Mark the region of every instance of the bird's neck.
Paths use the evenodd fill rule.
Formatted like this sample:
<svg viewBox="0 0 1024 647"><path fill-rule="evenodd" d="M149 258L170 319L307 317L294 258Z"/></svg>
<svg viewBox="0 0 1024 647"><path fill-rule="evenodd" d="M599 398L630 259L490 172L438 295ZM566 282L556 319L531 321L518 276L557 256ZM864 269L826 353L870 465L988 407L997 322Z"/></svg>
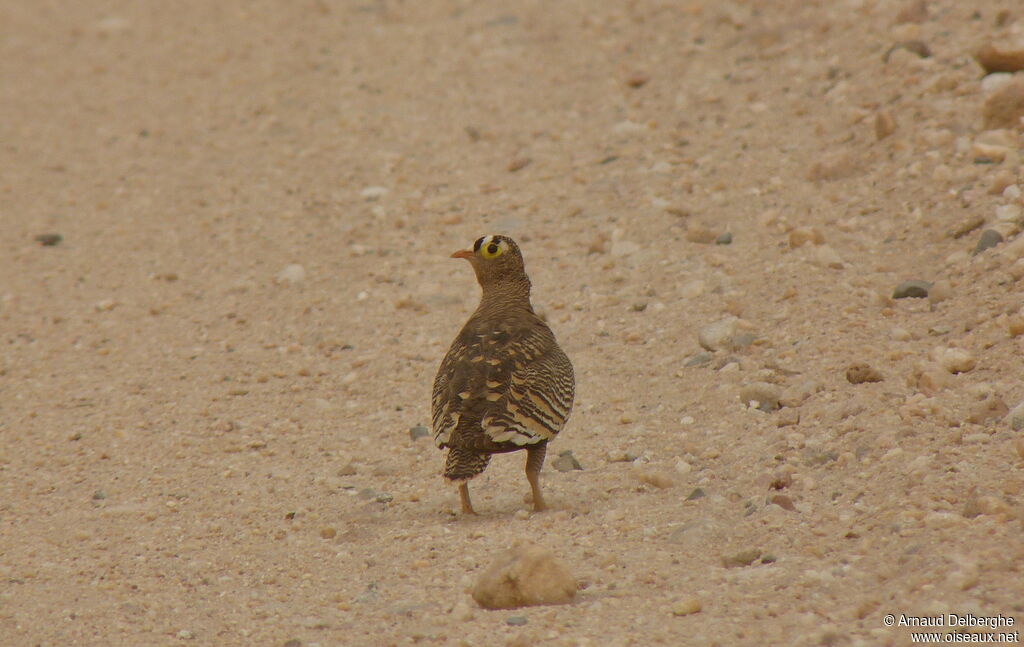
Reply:
<svg viewBox="0 0 1024 647"><path fill-rule="evenodd" d="M492 284L482 286L482 293L479 309L486 309L490 310L497 309L509 309L524 308L532 311L532 306L530 300L530 293L531 285L528 278L524 277L520 279L503 281Z"/></svg>

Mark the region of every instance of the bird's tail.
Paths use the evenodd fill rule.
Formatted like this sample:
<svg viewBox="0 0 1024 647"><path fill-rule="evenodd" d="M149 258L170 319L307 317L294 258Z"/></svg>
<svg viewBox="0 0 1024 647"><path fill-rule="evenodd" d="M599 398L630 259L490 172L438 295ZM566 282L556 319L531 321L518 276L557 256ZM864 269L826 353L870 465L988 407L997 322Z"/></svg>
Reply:
<svg viewBox="0 0 1024 647"><path fill-rule="evenodd" d="M453 447L449 449L444 470L444 475L448 480L461 481L471 479L484 471L490 461L491 455L486 453L480 453L464 448Z"/></svg>

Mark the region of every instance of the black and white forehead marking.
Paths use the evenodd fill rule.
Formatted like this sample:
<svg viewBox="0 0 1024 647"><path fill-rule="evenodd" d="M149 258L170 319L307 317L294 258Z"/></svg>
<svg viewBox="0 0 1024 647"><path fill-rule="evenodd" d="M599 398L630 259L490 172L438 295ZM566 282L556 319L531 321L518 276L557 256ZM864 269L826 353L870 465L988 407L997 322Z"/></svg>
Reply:
<svg viewBox="0 0 1024 647"><path fill-rule="evenodd" d="M478 252L483 247L490 246L494 246L494 249L489 249L490 253L494 254L498 246L500 246L504 239L499 235L490 235L479 238L475 242L473 248L473 252Z"/></svg>

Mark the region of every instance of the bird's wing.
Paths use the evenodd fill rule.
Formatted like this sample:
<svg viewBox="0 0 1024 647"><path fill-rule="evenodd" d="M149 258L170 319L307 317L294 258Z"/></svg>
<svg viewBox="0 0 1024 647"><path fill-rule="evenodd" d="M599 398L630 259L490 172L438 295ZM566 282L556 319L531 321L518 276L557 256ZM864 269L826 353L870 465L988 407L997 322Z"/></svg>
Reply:
<svg viewBox="0 0 1024 647"><path fill-rule="evenodd" d="M572 367L568 359L558 347L550 330L540 321L524 326L504 324L482 332L468 323L443 359L434 383L433 398L433 425L436 443L442 447L448 444L460 421L465 421L464 430L475 428L487 434L478 441L507 445L528 445L552 438L563 426L571 409L574 389Z"/></svg>

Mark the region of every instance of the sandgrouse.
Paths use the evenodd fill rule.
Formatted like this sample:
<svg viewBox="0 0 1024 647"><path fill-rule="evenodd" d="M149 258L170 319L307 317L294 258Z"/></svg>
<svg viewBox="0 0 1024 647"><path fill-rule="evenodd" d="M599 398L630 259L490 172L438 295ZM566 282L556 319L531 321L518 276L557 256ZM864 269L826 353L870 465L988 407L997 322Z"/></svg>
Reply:
<svg viewBox="0 0 1024 647"><path fill-rule="evenodd" d="M458 482L462 513L474 514L467 482L484 471L493 454L527 449L525 472L532 491L534 509L541 512L546 506L539 487L539 475L545 456L547 443L559 433L571 412L575 388L573 368L547 324L534 312L530 299L530 284L519 247L511 238L497 234L476 239L472 249L456 251L451 257L468 259L482 289L481 302L459 333L441 363L433 385L432 418L436 444L448 450L444 472L446 479Z"/></svg>

